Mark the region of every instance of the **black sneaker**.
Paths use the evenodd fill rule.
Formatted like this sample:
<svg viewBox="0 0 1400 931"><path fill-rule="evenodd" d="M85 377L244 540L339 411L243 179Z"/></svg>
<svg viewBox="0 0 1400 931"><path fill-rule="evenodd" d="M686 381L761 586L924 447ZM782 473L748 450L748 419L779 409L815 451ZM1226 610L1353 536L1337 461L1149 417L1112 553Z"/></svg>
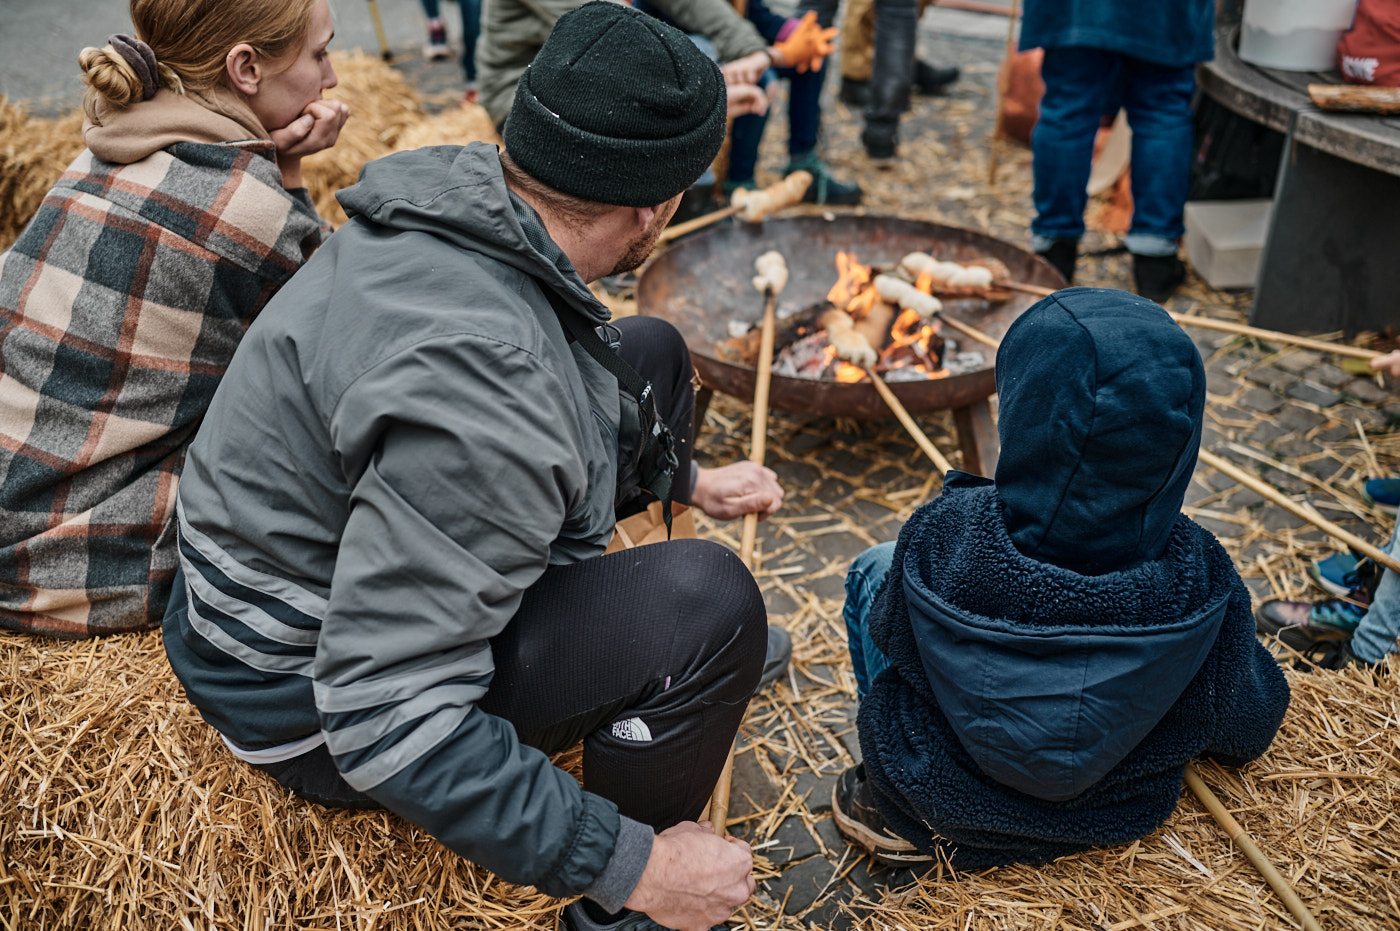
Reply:
<svg viewBox="0 0 1400 931"><path fill-rule="evenodd" d="M1184 264L1177 255L1151 256L1133 254L1133 269L1137 293L1159 304L1164 303L1176 290L1185 279L1186 274Z"/></svg>
<svg viewBox="0 0 1400 931"><path fill-rule="evenodd" d="M888 866L907 866L912 863L932 861L932 857L920 852L910 843L893 832L873 803L862 763L843 772L833 790L832 807L833 819L839 832L850 842L869 851L873 860Z"/></svg>
<svg viewBox="0 0 1400 931"><path fill-rule="evenodd" d="M564 931L672 931L640 912L626 911L610 923L604 923L592 918L582 898L572 902L564 908L560 916L560 928ZM717 925L710 931L727 931L726 925Z"/></svg>
<svg viewBox="0 0 1400 931"><path fill-rule="evenodd" d="M1079 243L1077 239L1057 239L1046 249L1035 253L1050 263L1064 278L1067 284L1073 283Z"/></svg>
<svg viewBox="0 0 1400 931"><path fill-rule="evenodd" d="M803 197L804 202L819 204L844 205L855 205L861 202L864 193L857 183L840 181L833 177L823 162L811 151L799 157L795 157L782 173L786 176L797 170L804 170L812 175L813 180Z"/></svg>
<svg viewBox="0 0 1400 931"><path fill-rule="evenodd" d="M861 135L861 141L870 160L878 167L887 167L895 160L897 144L897 124L873 124L867 123Z"/></svg>
<svg viewBox="0 0 1400 931"><path fill-rule="evenodd" d="M841 102L854 109L863 109L868 103L870 98L869 81L849 78L843 76L840 83L839 98Z"/></svg>
<svg viewBox="0 0 1400 931"><path fill-rule="evenodd" d="M767 644L764 665L756 691L760 691L784 675L789 667L792 654L792 642L790 634L783 627L770 624L767 629Z"/></svg>
<svg viewBox="0 0 1400 931"><path fill-rule="evenodd" d="M956 67L936 67L921 60L916 60L915 64L913 85L916 91L922 94L928 95L940 93L949 85L957 81L960 75L960 70Z"/></svg>

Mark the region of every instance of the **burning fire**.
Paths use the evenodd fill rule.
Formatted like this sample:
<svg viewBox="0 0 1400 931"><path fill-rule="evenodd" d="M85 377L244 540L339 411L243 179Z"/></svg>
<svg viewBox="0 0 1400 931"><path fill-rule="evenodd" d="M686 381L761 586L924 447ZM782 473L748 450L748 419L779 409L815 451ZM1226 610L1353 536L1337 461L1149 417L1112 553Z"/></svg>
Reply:
<svg viewBox="0 0 1400 931"><path fill-rule="evenodd" d="M887 370L906 368L921 372L925 378L944 378L949 372L938 367L936 357L930 357L930 342L937 336L938 328L934 323L926 322L916 311L905 309L899 313L889 328L888 341L869 339L879 354L878 367ZM827 299L835 306L845 310L857 324L867 318L879 297L873 285L873 270L870 266L860 263L854 253L842 250L836 254L837 281L828 292ZM827 363L836 362L834 380L850 383L861 381L866 373L859 367L836 359L836 348L828 347ZM932 277L926 272L918 277L915 286L925 294L932 294Z"/></svg>

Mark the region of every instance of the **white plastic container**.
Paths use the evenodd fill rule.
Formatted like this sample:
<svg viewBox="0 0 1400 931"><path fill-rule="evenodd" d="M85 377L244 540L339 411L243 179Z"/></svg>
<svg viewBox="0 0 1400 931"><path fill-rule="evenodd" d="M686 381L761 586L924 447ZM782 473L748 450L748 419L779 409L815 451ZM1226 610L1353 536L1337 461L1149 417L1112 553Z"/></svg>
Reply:
<svg viewBox="0 0 1400 931"><path fill-rule="evenodd" d="M1251 287L1255 285L1263 246L1265 242L1272 201L1265 199L1186 202L1184 211L1186 250L1191 265L1206 282L1216 289Z"/></svg>
<svg viewBox="0 0 1400 931"><path fill-rule="evenodd" d="M1240 60L1264 67L1296 71L1321 71L1335 69L1337 65L1336 45L1341 34L1351 27L1357 0L1245 0L1238 53Z"/></svg>

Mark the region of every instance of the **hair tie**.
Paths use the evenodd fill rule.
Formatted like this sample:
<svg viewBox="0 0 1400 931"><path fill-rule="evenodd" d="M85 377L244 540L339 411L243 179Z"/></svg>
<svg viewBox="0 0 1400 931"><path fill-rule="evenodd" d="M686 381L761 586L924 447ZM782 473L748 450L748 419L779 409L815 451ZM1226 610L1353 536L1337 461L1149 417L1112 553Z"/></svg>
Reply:
<svg viewBox="0 0 1400 931"><path fill-rule="evenodd" d="M139 77L142 85L142 100L150 100L158 90L158 81L157 60L154 52L148 44L138 38L125 34L114 34L109 37L108 44L123 57Z"/></svg>

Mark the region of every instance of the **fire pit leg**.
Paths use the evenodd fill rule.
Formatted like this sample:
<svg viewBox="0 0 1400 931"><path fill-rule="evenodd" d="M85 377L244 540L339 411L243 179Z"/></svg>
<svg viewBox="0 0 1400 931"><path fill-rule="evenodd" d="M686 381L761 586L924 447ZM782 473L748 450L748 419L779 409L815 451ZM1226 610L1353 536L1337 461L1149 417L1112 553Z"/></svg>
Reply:
<svg viewBox="0 0 1400 931"><path fill-rule="evenodd" d="M997 431L988 400L984 399L964 407L953 409L953 414L963 457L963 469L970 473L992 477L995 473L999 452L999 443Z"/></svg>

